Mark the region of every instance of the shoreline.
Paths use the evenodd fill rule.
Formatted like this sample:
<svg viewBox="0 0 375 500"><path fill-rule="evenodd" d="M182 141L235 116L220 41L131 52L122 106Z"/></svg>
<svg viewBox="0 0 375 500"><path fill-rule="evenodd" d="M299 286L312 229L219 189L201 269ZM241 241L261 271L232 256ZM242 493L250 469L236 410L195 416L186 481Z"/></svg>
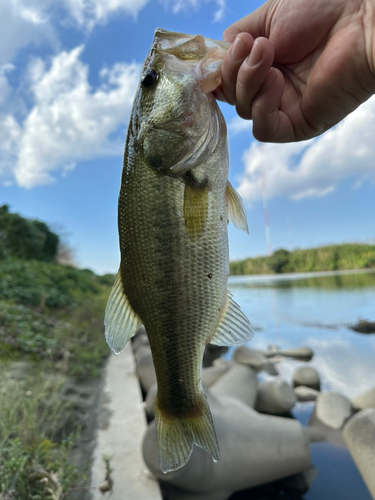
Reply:
<svg viewBox="0 0 375 500"><path fill-rule="evenodd" d="M295 273L286 273L264 274L237 275L229 276L228 284L235 284L239 282L249 281L254 282L277 281L288 280L296 280L308 278L321 277L337 276L359 274L368 274L375 273L375 269L371 268L372 269L358 269L348 270L326 271L307 272Z"/></svg>

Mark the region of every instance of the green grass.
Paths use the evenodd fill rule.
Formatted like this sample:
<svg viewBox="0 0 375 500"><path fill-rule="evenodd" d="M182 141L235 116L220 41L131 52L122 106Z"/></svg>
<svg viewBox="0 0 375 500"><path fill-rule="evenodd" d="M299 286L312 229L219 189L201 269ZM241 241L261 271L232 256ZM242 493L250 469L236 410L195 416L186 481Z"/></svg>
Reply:
<svg viewBox="0 0 375 500"><path fill-rule="evenodd" d="M62 440L57 441L57 436L62 433L63 414L69 411L68 405L60 399L59 391L65 379L60 376L51 376L46 379L44 371L22 382L15 381L7 377L6 365L0 371L1 398L0 417L0 495L19 500L37 500L54 499L59 500L63 498L63 494L85 477L85 472L77 469L67 461L74 442L79 435L79 428L74 426Z"/></svg>
<svg viewBox="0 0 375 500"><path fill-rule="evenodd" d="M0 259L0 500L7 498L14 500L62 500L69 497L67 492L85 477L85 472L69 464L70 451L79 434L79 420L66 418L67 413L73 415L70 406L61 398L60 389L66 378L84 381L98 377L109 350L104 337L104 310L114 277L110 275L100 277L88 270L79 270L69 266L32 260L25 261L14 258ZM12 361L24 360L31 363L33 375L22 381L9 378Z"/></svg>
<svg viewBox="0 0 375 500"><path fill-rule="evenodd" d="M359 269L370 269L375 268L375 245L357 244L344 244L342 245L334 245L301 250L296 250L291 252L281 249L274 252L272 256L264 257L250 258L230 263L230 271L231 275L269 274L278 273L310 272Z"/></svg>
<svg viewBox="0 0 375 500"><path fill-rule="evenodd" d="M104 329L103 325L104 311L110 288L108 284L110 277L101 278L86 270L81 271L69 266L31 261L23 261L15 259L1 260L0 273L0 359L19 359L21 356L43 364L46 369L59 371L82 380L99 375L101 366L109 351L104 338Z"/></svg>

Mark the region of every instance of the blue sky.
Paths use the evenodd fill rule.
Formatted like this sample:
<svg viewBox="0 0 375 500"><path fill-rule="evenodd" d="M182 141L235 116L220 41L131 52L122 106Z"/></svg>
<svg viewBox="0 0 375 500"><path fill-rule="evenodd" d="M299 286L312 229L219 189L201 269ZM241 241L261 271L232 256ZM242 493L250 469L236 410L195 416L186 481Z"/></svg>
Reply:
<svg viewBox="0 0 375 500"><path fill-rule="evenodd" d="M117 204L125 136L132 101L139 76L139 68L150 47L155 27L221 39L224 28L261 5L259 1L221 0L59 0L0 0L0 185L0 204L8 203L12 210L28 217L44 220L61 234L74 251L76 264L101 272L116 272L119 262L117 227ZM249 236L229 225L230 257L235 259L267 253L260 172L266 177L272 248L293 248L351 241L375 243L375 142L373 136L375 125L375 102L372 98L332 131L313 141L286 145L258 144L251 135L251 123L238 119L234 109L224 103L221 107L228 125L231 160L230 180L244 198L250 230Z"/></svg>

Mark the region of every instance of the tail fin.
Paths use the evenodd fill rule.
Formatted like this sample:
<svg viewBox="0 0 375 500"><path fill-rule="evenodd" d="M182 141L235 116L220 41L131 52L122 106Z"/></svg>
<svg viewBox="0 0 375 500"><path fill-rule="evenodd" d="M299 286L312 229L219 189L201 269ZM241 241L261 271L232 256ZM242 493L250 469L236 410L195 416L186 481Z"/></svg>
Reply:
<svg viewBox="0 0 375 500"><path fill-rule="evenodd" d="M157 400L155 406L155 417L157 433L159 461L160 468L165 473L176 470L183 467L189 459L193 450L194 443L206 450L209 454L210 453L215 463L219 460L220 453L212 418L209 406L205 395L202 392L202 402L200 411L192 415L185 416L166 414L158 407Z"/></svg>

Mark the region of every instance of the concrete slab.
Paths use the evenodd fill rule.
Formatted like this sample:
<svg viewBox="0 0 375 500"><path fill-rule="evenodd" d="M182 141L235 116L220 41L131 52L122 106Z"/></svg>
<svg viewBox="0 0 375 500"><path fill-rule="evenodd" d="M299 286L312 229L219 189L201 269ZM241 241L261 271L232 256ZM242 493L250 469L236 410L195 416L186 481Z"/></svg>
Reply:
<svg viewBox="0 0 375 500"><path fill-rule="evenodd" d="M147 426L138 379L135 373L134 360L130 342L118 357L111 355L107 365L104 388L99 416L99 427L93 465L91 473L92 500L103 500L103 494L97 489L105 481L105 466L102 458L103 454L112 456L111 465L114 469L112 476L114 482L111 500L161 500L162 498L157 480L151 475L143 461L142 454L142 440Z"/></svg>

